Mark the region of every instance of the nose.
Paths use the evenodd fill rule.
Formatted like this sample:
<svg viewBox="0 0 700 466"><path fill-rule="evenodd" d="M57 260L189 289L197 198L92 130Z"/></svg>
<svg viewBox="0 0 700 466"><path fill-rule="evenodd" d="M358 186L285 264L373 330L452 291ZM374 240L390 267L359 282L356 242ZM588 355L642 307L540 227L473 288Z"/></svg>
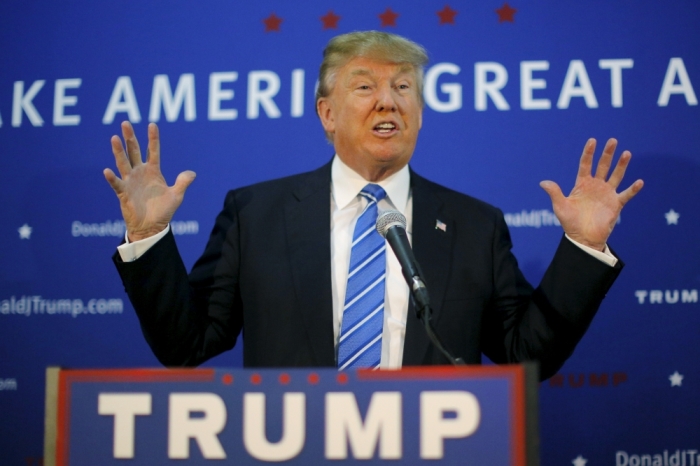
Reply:
<svg viewBox="0 0 700 466"><path fill-rule="evenodd" d="M386 111L393 112L397 110L397 105L393 93L393 88L389 85L382 85L377 90L377 99L375 107L377 111Z"/></svg>

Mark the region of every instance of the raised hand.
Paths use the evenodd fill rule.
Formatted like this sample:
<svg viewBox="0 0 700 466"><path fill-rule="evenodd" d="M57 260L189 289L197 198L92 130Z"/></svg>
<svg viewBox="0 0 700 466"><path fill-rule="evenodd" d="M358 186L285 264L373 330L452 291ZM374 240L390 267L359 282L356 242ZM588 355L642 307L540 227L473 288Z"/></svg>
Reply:
<svg viewBox="0 0 700 466"><path fill-rule="evenodd" d="M196 174L192 171L185 171L179 174L174 185L169 187L162 175L160 168L160 149L159 132L156 123L150 123L148 127L148 145L146 163L143 162L140 148L131 123L124 121L121 125L122 133L126 147L126 152L120 138L116 135L111 138L112 149L121 179L109 168L103 171L105 178L117 194L130 242L155 235L165 229L182 201L187 187L194 181Z"/></svg>
<svg viewBox="0 0 700 466"><path fill-rule="evenodd" d="M573 240L597 250L603 251L623 206L642 189L644 183L639 179L624 191L617 193L617 189L621 182L631 158L630 151L623 151L611 175L607 178L617 144L616 140L612 138L607 141L594 175L592 175L593 156L596 148L596 140L592 138L586 142L581 158L575 185L568 197L564 196L559 186L554 181L543 181L539 184L549 195L552 201L554 212L567 235Z"/></svg>

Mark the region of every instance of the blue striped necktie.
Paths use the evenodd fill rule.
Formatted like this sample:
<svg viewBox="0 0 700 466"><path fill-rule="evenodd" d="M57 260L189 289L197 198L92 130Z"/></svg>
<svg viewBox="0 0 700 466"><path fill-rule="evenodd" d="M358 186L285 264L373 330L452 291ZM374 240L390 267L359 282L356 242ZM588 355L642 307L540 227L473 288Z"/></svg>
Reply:
<svg viewBox="0 0 700 466"><path fill-rule="evenodd" d="M378 213L377 203L386 196L386 192L377 184L369 184L359 193L368 200L368 204L358 219L354 230L350 261L338 352L338 366L340 370L359 368L378 368L381 360L382 335L384 316L385 281L386 269L385 241L377 231L375 226Z"/></svg>

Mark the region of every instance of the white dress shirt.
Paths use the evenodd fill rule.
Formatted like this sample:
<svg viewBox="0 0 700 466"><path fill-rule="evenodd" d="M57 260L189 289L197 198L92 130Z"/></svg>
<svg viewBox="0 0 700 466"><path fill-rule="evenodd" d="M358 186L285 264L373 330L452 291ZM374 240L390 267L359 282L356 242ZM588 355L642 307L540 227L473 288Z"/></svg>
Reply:
<svg viewBox="0 0 700 466"><path fill-rule="evenodd" d="M337 350L342 320L351 250L352 238L356 222L368 202L359 192L369 183L350 168L336 155L332 163L331 230L331 261L333 309L333 325L335 346ZM409 289L403 277L400 264L391 250L387 247L386 258L387 268L385 282L385 304L380 368L401 368L402 359L409 299ZM388 195L378 203L379 216L385 210L397 210L406 216L408 239L412 240L412 198L410 194L410 173L407 165L398 172L378 183Z"/></svg>
<svg viewBox="0 0 700 466"><path fill-rule="evenodd" d="M334 342L337 350L342 320L353 233L356 221L367 204L367 200L358 194L369 183L340 160L337 154L333 159L331 171L332 178L330 206L331 210L331 270ZM409 289L403 277L400 264L391 250L387 248L386 258L387 268L385 283L385 307L380 368L385 369L401 368L409 299ZM408 238L412 243L412 199L409 167L405 166L398 172L388 178L377 183L384 189L388 196L378 203L379 213L391 209L400 211L406 217ZM170 225L161 232L151 237L130 243L127 234L125 243L117 247L122 261L127 262L136 260L168 233ZM604 252L587 247L566 236L577 246L610 266L614 266L618 262L607 246Z"/></svg>

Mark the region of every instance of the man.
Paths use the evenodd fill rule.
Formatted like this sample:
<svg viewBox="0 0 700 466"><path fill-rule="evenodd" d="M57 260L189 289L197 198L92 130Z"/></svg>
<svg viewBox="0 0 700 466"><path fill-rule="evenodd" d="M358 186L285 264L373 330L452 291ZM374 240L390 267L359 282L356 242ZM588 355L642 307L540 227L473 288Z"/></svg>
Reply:
<svg viewBox="0 0 700 466"><path fill-rule="evenodd" d="M623 205L643 187L640 179L622 193L616 193L632 154L625 151L608 179L616 141L607 142L595 174L591 175L595 140L588 140L583 152L576 184L567 198L553 181L541 182L566 233L539 287L535 290L525 281L512 254L508 231L500 211L482 202L427 181L408 168L422 122L422 78L427 56L421 46L393 34L371 31L341 35L331 40L323 54L316 104L321 123L336 152L332 162L315 171L230 191L202 256L188 277L167 225L196 174L187 170L179 175L173 187L168 187L159 170L159 139L156 124L148 125L148 156L144 163L131 125L121 124L127 151L116 135L111 142L121 180L108 168L104 175L117 194L127 227L127 239L114 259L154 355L165 365L195 365L232 347L243 330L245 366L317 366L398 368L404 365L443 364L447 361L432 348L410 308L409 291L393 255L371 227L379 211L393 208L405 214L415 254L423 268L432 299L434 324L449 350L469 363L480 363L482 352L497 363L539 360L542 379L553 375L575 348L622 266L605 245Z"/></svg>

